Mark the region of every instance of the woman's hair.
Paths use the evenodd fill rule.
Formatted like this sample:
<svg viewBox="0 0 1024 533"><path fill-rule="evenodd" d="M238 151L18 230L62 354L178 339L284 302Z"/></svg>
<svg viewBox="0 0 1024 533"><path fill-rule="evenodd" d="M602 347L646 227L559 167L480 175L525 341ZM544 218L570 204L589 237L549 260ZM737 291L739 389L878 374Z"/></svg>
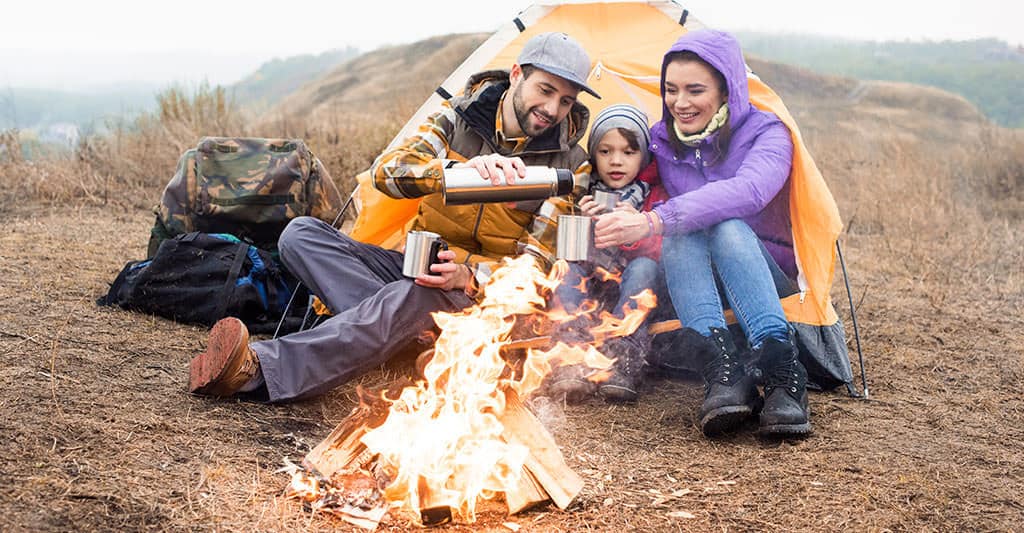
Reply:
<svg viewBox="0 0 1024 533"><path fill-rule="evenodd" d="M626 141L629 148L636 150L640 150L640 141L636 132L630 129L621 127L617 127L612 129L621 134ZM590 153L589 157L592 170L597 173L596 157L594 153ZM595 143L600 141L599 139L595 139ZM605 136L608 132L604 132Z"/></svg>
<svg viewBox="0 0 1024 533"><path fill-rule="evenodd" d="M729 93L727 84L724 75L701 57L692 51L685 50L668 53L663 64L667 65L672 62L697 62L707 67L713 76L720 92L727 98ZM715 143L715 148L718 155L715 161L710 162L712 165L723 159L728 149L732 133L728 120L719 128ZM689 148L679 139L673 126L674 118L670 113L666 118L673 123L666 124L670 143L677 152L682 152Z"/></svg>

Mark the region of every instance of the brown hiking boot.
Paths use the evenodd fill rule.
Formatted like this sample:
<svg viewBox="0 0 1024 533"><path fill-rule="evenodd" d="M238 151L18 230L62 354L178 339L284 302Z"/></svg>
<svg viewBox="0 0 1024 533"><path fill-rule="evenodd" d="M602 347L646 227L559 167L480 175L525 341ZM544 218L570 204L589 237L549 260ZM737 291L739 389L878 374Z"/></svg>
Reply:
<svg viewBox="0 0 1024 533"><path fill-rule="evenodd" d="M259 369L259 361L255 353L249 346L249 334L245 325L237 318L229 317L219 320L211 329L206 351L191 360L189 370L189 392L196 394L218 396L230 396L238 392L240 388L255 376Z"/></svg>

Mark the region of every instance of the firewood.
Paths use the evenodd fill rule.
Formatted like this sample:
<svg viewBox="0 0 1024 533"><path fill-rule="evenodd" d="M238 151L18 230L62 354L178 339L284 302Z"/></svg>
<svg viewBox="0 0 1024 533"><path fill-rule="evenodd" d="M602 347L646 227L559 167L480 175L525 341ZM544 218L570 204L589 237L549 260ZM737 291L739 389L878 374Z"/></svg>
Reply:
<svg viewBox="0 0 1024 533"><path fill-rule="evenodd" d="M323 440L307 454L302 463L304 467L328 479L337 472L355 465L368 449L360 440L367 432L383 423L387 416L387 404L380 398L380 391L368 392L359 387L356 394L360 397L360 404Z"/></svg>
<svg viewBox="0 0 1024 533"><path fill-rule="evenodd" d="M535 479L543 490L560 509L566 509L572 502L582 489L584 482L566 463L553 437L536 417L522 403L513 391L506 391L506 408L500 419L504 426L503 437L508 442L525 446L529 451L525 463L525 468ZM535 496L515 494L513 498L517 504Z"/></svg>
<svg viewBox="0 0 1024 533"><path fill-rule="evenodd" d="M505 498L509 514L515 514L541 504L551 501L551 499L537 480L525 465L522 470L519 482L516 488L505 493Z"/></svg>

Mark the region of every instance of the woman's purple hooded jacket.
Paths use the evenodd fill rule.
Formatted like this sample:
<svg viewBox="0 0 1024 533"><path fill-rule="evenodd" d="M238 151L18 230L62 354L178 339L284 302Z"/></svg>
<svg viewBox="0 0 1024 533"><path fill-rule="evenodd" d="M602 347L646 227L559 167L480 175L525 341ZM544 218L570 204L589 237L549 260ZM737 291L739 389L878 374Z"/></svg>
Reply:
<svg viewBox="0 0 1024 533"><path fill-rule="evenodd" d="M724 75L728 89L729 124L733 135L724 156L715 148L716 132L695 148L688 147L680 154L670 142L667 129L672 117L663 101L663 117L651 129L652 138L651 151L657 163L660 178L670 197L669 201L653 209L665 223L665 234L687 233L708 228L727 219L742 219L754 230L781 268L794 280L797 272L793 250L788 201L788 179L792 163L793 146L789 130L774 114L756 109L750 104L745 65L738 42L729 34L713 30L695 30L681 37L667 52L692 51ZM667 63L662 64L662 82ZM664 98L664 82L660 90Z"/></svg>

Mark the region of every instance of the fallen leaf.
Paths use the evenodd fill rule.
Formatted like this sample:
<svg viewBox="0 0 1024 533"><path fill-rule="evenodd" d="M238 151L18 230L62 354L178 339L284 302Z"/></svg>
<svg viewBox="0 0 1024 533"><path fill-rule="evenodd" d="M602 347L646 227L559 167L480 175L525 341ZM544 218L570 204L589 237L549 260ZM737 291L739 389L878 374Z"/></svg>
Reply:
<svg viewBox="0 0 1024 533"><path fill-rule="evenodd" d="M811 484L809 485L816 486L824 486L824 483L813 481L809 483Z"/></svg>
<svg viewBox="0 0 1024 533"><path fill-rule="evenodd" d="M610 498L606 498L603 502L603 505L606 506L612 505L614 502L613 498L609 497Z"/></svg>
<svg viewBox="0 0 1024 533"><path fill-rule="evenodd" d="M652 501L651 505L654 506L658 506L668 501L669 499L662 496L659 496L659 497Z"/></svg>
<svg viewBox="0 0 1024 533"><path fill-rule="evenodd" d="M729 480L725 481L720 481L716 483L719 485L735 485L736 483L737 482L732 480Z"/></svg>
<svg viewBox="0 0 1024 533"><path fill-rule="evenodd" d="M688 489L678 489L672 492L672 496L676 497L680 497L684 495L690 494L692 492L691 489L686 488Z"/></svg>
<svg viewBox="0 0 1024 533"><path fill-rule="evenodd" d="M514 532L518 531L522 528L519 524L511 522L504 522L502 525L510 530Z"/></svg>
<svg viewBox="0 0 1024 533"><path fill-rule="evenodd" d="M658 490L656 489L651 488L653 489L648 489L648 493L649 492L653 494L660 494L662 493Z"/></svg>
<svg viewBox="0 0 1024 533"><path fill-rule="evenodd" d="M667 512L667 516L675 518L679 518L692 519L696 518L696 516L686 511L673 511L668 513Z"/></svg>
<svg viewBox="0 0 1024 533"><path fill-rule="evenodd" d="M670 475L666 475L667 479L673 483L678 483L678 480L677 480Z"/></svg>

